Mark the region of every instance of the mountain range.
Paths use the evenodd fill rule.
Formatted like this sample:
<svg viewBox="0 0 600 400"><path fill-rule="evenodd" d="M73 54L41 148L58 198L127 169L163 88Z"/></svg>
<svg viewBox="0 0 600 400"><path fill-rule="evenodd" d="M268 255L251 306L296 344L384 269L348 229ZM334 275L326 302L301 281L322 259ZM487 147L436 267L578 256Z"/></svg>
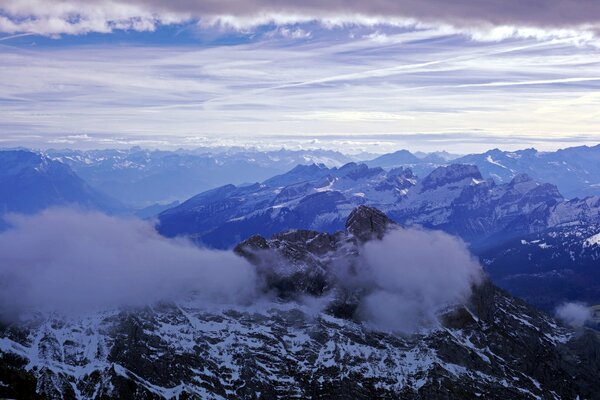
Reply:
<svg viewBox="0 0 600 400"><path fill-rule="evenodd" d="M338 152L322 150L294 151L290 150L268 151L267 152L241 149L205 149L168 151L148 150L136 147L126 150L116 150L112 149L83 151L71 150L49 150L45 154L68 165L92 186L134 208L147 207L157 203L169 203L187 198L202 191L229 183L239 184L263 180L286 171L299 164L314 163L325 163L332 166L343 165L352 159Z"/></svg>
<svg viewBox="0 0 600 400"><path fill-rule="evenodd" d="M386 398L421 399L464 399L599 398L600 338L596 331L570 329L504 292L485 279L474 284L468 299L436 309L436 323L405 334L373 329L357 318L356 307L369 289L342 285L334 278L338 259L344 259L360 271L364 246L398 229L382 212L363 206L351 212L343 230L333 234L310 231L286 231L267 239L257 235L235 247L237 252L251 261L267 283L263 290L276 295L269 303L208 309L193 299L134 310L118 309L75 317L32 315L24 324L0 326L0 396L10 398L49 398L53 399L114 398L151 399L167 398L238 399L306 398L357 399ZM323 305L318 309L300 300L308 295Z"/></svg>
<svg viewBox="0 0 600 400"><path fill-rule="evenodd" d="M410 167L418 176L423 176L439 166L451 163L476 165L486 179L492 178L498 183L507 183L519 174L526 174L537 180L554 184L566 198L584 197L594 195L600 195L600 145L594 146L583 146L567 148L552 152L542 152L535 149L527 149L515 151L504 151L497 149L490 150L480 154L472 154L460 157L446 154L433 153L425 157L416 157L411 153L405 150L401 150L394 153L387 154L366 162L370 166L379 166L387 169L401 167Z"/></svg>
<svg viewBox="0 0 600 400"><path fill-rule="evenodd" d="M500 185L491 179L484 179L476 166L455 164L439 167L420 180L410 169L399 168L388 170L378 167L371 168L364 164L350 163L340 167L329 168L323 165L298 166L286 173L253 185L240 186L228 185L202 193L159 215L159 231L168 236L187 235L206 245L224 248L255 233L269 235L285 229L312 229L332 232L340 229L351 210L358 205L366 204L379 208L399 223L443 230L461 237L477 248L509 239L513 237L575 222L592 222L600 220L598 198L593 197L584 201L564 199L555 185L540 183L523 174L517 175L509 182Z"/></svg>

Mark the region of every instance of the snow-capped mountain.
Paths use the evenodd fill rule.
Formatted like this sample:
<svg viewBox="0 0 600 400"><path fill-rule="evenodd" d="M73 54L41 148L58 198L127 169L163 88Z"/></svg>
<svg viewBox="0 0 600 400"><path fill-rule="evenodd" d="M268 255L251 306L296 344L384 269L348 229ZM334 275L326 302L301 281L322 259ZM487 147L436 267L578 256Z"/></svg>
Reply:
<svg viewBox="0 0 600 400"><path fill-rule="evenodd" d="M236 187L229 185L197 195L178 206L160 214L160 231L167 236L187 235L209 246L227 247L256 233L268 235L287 229L312 229L332 232L340 229L351 210L358 205L366 204L379 208L400 223L444 230L461 237L474 245L481 246L492 240L504 240L516 235L541 231L550 226L581 220L581 210L576 201L566 202L555 186L536 182L525 175L517 175L509 183L497 184L492 179L484 180L476 166L455 164L439 167L420 180L408 169L394 169L387 171L381 168L370 168L363 164L350 163L338 168L328 168L323 165L299 166L287 173L253 185ZM595 221L599 217L597 208L591 207L586 221Z"/></svg>
<svg viewBox="0 0 600 400"><path fill-rule="evenodd" d="M68 165L54 160L42 154L23 150L6 150L0 152L0 215L11 212L28 214L43 210L48 207L72 205L110 212L117 212L125 209L119 202L93 189L71 170Z"/></svg>
<svg viewBox="0 0 600 400"><path fill-rule="evenodd" d="M364 242L387 236L394 225L381 212L362 206L350 215L344 231L332 234L309 231L284 232L269 239L255 236L237 247L235 251L245 256L262 272L261 266L269 265L265 291L277 290L278 296L271 301L245 306L207 308L193 299L136 310L117 310L92 313L80 317L31 316L24 325L0 325L0 396L62 399L129 398L133 399L190 398L206 399L345 398L467 399L596 398L600 390L600 382L597 377L600 340L597 333L588 330L577 332L562 326L544 314L511 297L485 280L476 284L467 300L438 310L439 323L406 335L373 329L354 317L355 300L363 297L363 292L341 290L330 277L339 257L358 261ZM317 309L308 302L297 301L307 293L322 301L323 307Z"/></svg>
<svg viewBox="0 0 600 400"><path fill-rule="evenodd" d="M387 169L401 167L410 167L417 176L423 177L437 167L453 163L474 165L478 167L483 177L487 179L492 178L498 183L508 183L516 176L520 174L526 174L539 181L554 184L567 199L596 195L600 195L600 145L590 147L586 146L573 147L551 152L542 152L532 148L515 151L504 151L497 149L493 149L486 152L458 157L443 152L426 155L417 153L413 154L405 150L383 155L364 163L370 166L378 166Z"/></svg>
<svg viewBox="0 0 600 400"><path fill-rule="evenodd" d="M237 149L229 149L221 151L217 149L207 149L167 151L147 150L136 147L128 150L93 150L89 151L59 150L47 151L48 155L67 164L78 174L94 187L126 203L138 207L146 207L156 203L166 203L187 198L199 192L229 183L239 184L263 180L286 171L298 164L323 163L330 166L339 166L352 160L339 152L321 150L293 151L292 150L264 151Z"/></svg>
<svg viewBox="0 0 600 400"><path fill-rule="evenodd" d="M574 224L550 229L541 233L521 236L488 249L480 254L482 262L495 283L538 307L550 311L563 302L574 301L592 304L596 304L600 298L600 274L598 274L598 264L600 260L600 224Z"/></svg>

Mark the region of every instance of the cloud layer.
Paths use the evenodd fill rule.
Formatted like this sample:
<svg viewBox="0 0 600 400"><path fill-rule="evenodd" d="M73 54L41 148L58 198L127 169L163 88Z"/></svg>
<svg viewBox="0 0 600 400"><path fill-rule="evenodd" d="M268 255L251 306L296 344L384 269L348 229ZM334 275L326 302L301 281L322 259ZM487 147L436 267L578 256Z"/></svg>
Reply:
<svg viewBox="0 0 600 400"><path fill-rule="evenodd" d="M253 266L232 253L200 249L187 242L162 238L158 235L151 224L137 220L120 219L97 213L87 213L66 209L51 209L35 216L14 216L8 219L13 228L0 234L0 317L12 317L29 310L39 310L65 312L84 312L92 310L124 306L142 306L161 301L177 300L192 295L206 304L248 301L255 293L257 280Z"/></svg>
<svg viewBox="0 0 600 400"><path fill-rule="evenodd" d="M241 29L270 22L280 24L303 22L315 20L331 25L352 23L365 24L404 24L408 22L441 23L464 27L517 26L535 27L547 29L566 28L597 28L600 18L600 3L587 0L557 0L535 1L508 0L504 1L488 0L462 0L449 2L445 0L336 0L332 1L252 0L222 1L218 0L172 1L150 0L1 0L0 5L3 14L0 18L0 30L9 33L30 32L45 34L108 32L114 29L153 30L157 25L180 23L192 20L199 20L205 23L218 23L236 27Z"/></svg>

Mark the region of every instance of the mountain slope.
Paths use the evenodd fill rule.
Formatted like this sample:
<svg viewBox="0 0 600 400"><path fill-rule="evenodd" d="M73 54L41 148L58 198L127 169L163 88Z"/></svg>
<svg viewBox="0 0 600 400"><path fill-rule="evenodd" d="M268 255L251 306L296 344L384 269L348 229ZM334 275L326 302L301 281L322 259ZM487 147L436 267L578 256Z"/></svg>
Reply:
<svg viewBox="0 0 600 400"><path fill-rule="evenodd" d="M582 302L595 305L600 299L600 274L598 274L598 263L600 259L600 224L587 224L585 225L573 225L554 228L537 234L525 235L494 246L479 254L486 269L495 283L540 308L551 311L564 302Z"/></svg>
<svg viewBox="0 0 600 400"><path fill-rule="evenodd" d="M0 151L0 214L12 212L30 214L52 206L61 206L72 205L109 212L116 212L124 209L117 201L93 189L70 169L66 164L53 160L42 154L20 150Z"/></svg>
<svg viewBox="0 0 600 400"><path fill-rule="evenodd" d="M19 397L26 393L46 398L130 398L134 399L193 398L205 399L340 398L467 399L598 398L600 383L598 379L600 342L597 333L587 331L577 334L484 281L474 287L471 295L464 303L451 305L439 311L440 324L405 335L370 329L348 312L360 292L342 293L328 277L321 284L289 286L286 282L315 282L331 273L339 256L358 260L363 243L394 229L393 223L377 210L363 207L350 214L345 231L332 234L313 232L284 232L270 239L254 237L236 248L259 268L270 265L267 290L277 288L279 295L275 301L251 305L208 309L193 299L139 310L119 310L97 313L77 318L33 317L26 325L0 326L0 397ZM323 310L290 299L310 293L326 303Z"/></svg>

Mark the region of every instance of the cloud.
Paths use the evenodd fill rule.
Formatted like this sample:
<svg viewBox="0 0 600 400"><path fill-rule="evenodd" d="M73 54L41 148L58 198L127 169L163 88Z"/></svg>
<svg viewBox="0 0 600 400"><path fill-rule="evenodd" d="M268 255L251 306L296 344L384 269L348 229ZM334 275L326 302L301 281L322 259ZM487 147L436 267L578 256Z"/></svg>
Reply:
<svg viewBox="0 0 600 400"><path fill-rule="evenodd" d="M366 243L357 262L350 268L338 266L336 273L341 284L366 293L360 302L357 313L358 317L374 328L393 331L412 332L422 327L434 326L437 322L437 313L446 307L467 301L473 285L479 283L482 278L482 270L478 262L473 258L463 242L456 238L442 232L412 228L392 230L381 240Z"/></svg>
<svg viewBox="0 0 600 400"><path fill-rule="evenodd" d="M585 304L579 303L569 302L571 303L565 303L557 307L555 315L558 319L562 321L566 324L571 326L574 328L580 328L584 326L587 321L591 320L591 313L589 309Z"/></svg>
<svg viewBox="0 0 600 400"><path fill-rule="evenodd" d="M442 23L462 27L522 26L549 29L582 28L597 29L600 18L600 3L587 0L549 0L542 2L511 0L502 1L488 0L463 0L450 2L445 0L336 0L332 1L254 0L221 1L217 0L174 1L151 0L1 0L0 30L11 33L32 32L51 35L65 33L72 34L92 32L107 32L114 29L153 30L160 24L174 24L192 20L210 24L220 24L240 29L268 23L284 24L311 21L318 21L330 25L358 24L369 25L387 24L394 25L429 23L437 24Z"/></svg>
<svg viewBox="0 0 600 400"><path fill-rule="evenodd" d="M200 249L185 241L166 239L158 235L151 224L139 220L114 218L101 214L65 209L51 209L34 216L12 216L8 218L12 228L0 234L0 316L11 317L29 310L54 311L67 313L126 306L138 307L161 301L177 300L192 295L202 304L242 302L252 299L255 293L257 281L254 268L246 261L230 252Z"/></svg>

